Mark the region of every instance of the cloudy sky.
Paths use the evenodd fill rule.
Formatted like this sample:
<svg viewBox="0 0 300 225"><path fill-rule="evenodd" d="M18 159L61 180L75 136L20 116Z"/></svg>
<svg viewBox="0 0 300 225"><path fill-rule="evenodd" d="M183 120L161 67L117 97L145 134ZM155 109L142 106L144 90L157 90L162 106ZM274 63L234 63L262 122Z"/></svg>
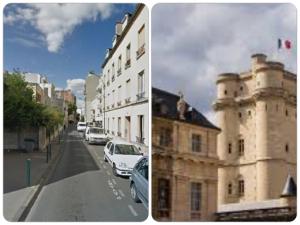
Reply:
<svg viewBox="0 0 300 225"><path fill-rule="evenodd" d="M100 66L104 58L106 49L112 46L112 38L114 34L115 22L121 20L126 12L131 12L135 9L133 4L8 4L4 10L4 69L10 71L17 68L21 71L39 73L46 75L51 82L59 89L68 88L72 89L77 96L79 107L83 105L83 90L84 80L88 72L92 70L98 74L100 73Z"/></svg>
<svg viewBox="0 0 300 225"><path fill-rule="evenodd" d="M157 4L152 11L152 86L160 88L177 94L180 90L184 92L186 100L193 106L202 112L211 121L215 122L215 118L211 103L216 99L216 87L215 82L218 74L225 72L241 72L250 70L250 56L256 53L263 53L267 55L269 60L275 60L283 62L288 70L296 73L296 55L297 43L296 8L290 4ZM292 40L292 50L277 50L277 42L278 38Z"/></svg>

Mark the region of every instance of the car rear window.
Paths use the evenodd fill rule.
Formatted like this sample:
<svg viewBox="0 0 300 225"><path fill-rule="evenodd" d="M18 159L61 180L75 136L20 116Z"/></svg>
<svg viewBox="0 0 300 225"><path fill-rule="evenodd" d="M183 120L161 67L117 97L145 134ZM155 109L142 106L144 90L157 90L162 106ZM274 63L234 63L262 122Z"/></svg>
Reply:
<svg viewBox="0 0 300 225"><path fill-rule="evenodd" d="M141 155L141 154L138 150L134 145L118 144L114 147L116 148L115 150L115 154L130 155Z"/></svg>
<svg viewBox="0 0 300 225"><path fill-rule="evenodd" d="M104 134L103 129L95 128L90 128L90 133L99 134L103 134L103 132Z"/></svg>

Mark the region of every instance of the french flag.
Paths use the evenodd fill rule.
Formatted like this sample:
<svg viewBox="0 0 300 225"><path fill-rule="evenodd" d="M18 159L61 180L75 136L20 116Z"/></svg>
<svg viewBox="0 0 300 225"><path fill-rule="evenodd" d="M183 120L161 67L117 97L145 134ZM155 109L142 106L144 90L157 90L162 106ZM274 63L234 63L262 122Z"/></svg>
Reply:
<svg viewBox="0 0 300 225"><path fill-rule="evenodd" d="M291 41L290 40L286 40L278 39L278 49L282 49L283 48L287 49L291 49L292 45Z"/></svg>

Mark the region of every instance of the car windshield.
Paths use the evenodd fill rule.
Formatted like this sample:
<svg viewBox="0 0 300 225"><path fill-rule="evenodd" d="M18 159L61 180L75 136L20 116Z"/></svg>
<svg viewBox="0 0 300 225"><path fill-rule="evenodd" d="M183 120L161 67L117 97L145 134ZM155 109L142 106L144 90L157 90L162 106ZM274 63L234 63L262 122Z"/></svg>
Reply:
<svg viewBox="0 0 300 225"><path fill-rule="evenodd" d="M94 128L90 128L90 133L97 134L103 134L103 129Z"/></svg>
<svg viewBox="0 0 300 225"><path fill-rule="evenodd" d="M130 155L141 155L141 154L138 150L134 145L118 144L115 147L115 154Z"/></svg>
<svg viewBox="0 0 300 225"><path fill-rule="evenodd" d="M84 124L79 124L79 126L87 126Z"/></svg>

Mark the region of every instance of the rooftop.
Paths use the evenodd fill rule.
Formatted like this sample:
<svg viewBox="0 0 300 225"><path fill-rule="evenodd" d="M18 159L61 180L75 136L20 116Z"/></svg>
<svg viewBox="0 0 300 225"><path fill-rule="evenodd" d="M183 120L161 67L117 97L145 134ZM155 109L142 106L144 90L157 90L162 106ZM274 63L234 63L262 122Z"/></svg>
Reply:
<svg viewBox="0 0 300 225"><path fill-rule="evenodd" d="M177 120L183 122L214 129L219 130L221 130L219 128L214 125L202 114L196 109L192 107L187 103L186 104L186 109L187 109L184 115L186 119L184 120L183 120L179 118L179 114L177 108L177 103L180 99L180 96L168 92L157 88L152 88L152 115L157 117L161 117L173 120Z"/></svg>

